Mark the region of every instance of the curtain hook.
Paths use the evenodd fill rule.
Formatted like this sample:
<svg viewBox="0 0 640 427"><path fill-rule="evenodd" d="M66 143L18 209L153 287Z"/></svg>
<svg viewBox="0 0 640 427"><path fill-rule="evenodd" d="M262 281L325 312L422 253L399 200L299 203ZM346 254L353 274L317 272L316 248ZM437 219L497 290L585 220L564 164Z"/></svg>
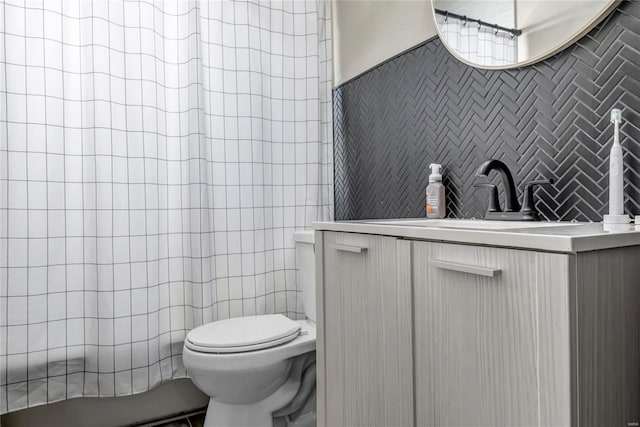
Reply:
<svg viewBox="0 0 640 427"><path fill-rule="evenodd" d="M446 23L448 19L448 11L445 11L445 13L444 22Z"/></svg>
<svg viewBox="0 0 640 427"><path fill-rule="evenodd" d="M495 35L497 35L499 31L498 25L496 24L494 28L495 29L494 34Z"/></svg>
<svg viewBox="0 0 640 427"><path fill-rule="evenodd" d="M463 21L463 26L466 26L467 22L467 18L466 14L463 18L464 22Z"/></svg>
<svg viewBox="0 0 640 427"><path fill-rule="evenodd" d="M482 28L482 21L478 21L478 30L480 31Z"/></svg>

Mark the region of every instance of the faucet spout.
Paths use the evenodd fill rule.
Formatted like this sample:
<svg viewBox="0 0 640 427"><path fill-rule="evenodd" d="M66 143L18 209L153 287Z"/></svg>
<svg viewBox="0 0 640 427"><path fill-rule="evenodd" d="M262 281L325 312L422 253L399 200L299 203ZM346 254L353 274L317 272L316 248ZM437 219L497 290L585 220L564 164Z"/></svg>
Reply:
<svg viewBox="0 0 640 427"><path fill-rule="evenodd" d="M505 190L506 198L506 207L505 212L517 212L521 209L517 199L515 184L511 173L506 164L499 160L495 159L490 159L492 160L485 161L478 169L475 175L478 177L487 177L492 170L497 170L501 175Z"/></svg>

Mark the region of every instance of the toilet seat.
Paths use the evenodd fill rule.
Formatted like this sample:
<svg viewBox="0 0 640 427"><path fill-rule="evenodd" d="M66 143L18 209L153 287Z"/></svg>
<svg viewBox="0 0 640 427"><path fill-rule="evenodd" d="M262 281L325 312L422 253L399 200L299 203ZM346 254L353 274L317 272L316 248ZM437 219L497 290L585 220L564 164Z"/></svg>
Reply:
<svg viewBox="0 0 640 427"><path fill-rule="evenodd" d="M221 371L232 371L250 369L254 369L261 366L266 366L310 351L314 351L316 347L316 330L315 323L305 320L294 321L301 326L300 333L291 341L259 350L234 353L225 353L206 351L202 351L197 348L192 349L193 345L186 340L183 349L183 358L186 362L187 371L200 370L207 372L212 370Z"/></svg>
<svg viewBox="0 0 640 427"><path fill-rule="evenodd" d="M294 340L300 333L300 324L280 314L266 315L243 317L223 320L210 323L200 326L190 331L185 340L185 346L194 351L208 353L242 353L270 348Z"/></svg>

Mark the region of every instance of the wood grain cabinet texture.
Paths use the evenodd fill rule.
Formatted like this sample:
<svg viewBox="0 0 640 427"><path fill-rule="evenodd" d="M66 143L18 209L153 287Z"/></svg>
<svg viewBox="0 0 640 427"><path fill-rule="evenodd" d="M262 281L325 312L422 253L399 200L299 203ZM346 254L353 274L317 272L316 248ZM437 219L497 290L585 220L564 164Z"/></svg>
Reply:
<svg viewBox="0 0 640 427"><path fill-rule="evenodd" d="M318 426L446 426L629 427L640 421L640 246L570 254L423 241L412 241L393 237L335 232L316 232L318 308Z"/></svg>
<svg viewBox="0 0 640 427"><path fill-rule="evenodd" d="M323 376L324 388L319 387L319 405L325 408L319 416L320 425L335 426L360 426L364 427L413 425L413 390L411 328L411 285L406 266L402 269L404 274L398 275L397 247L398 239L391 237L325 232L322 240L324 259L324 283L322 299L326 308L323 325L319 326L318 344L322 349L322 362L318 364Z"/></svg>
<svg viewBox="0 0 640 427"><path fill-rule="evenodd" d="M440 243L414 242L412 259L414 292L415 328L416 421L418 426L568 426L570 421L569 290L569 264L567 255ZM459 266L473 266L494 271L494 277L456 271ZM456 269L435 268L432 264L450 266Z"/></svg>

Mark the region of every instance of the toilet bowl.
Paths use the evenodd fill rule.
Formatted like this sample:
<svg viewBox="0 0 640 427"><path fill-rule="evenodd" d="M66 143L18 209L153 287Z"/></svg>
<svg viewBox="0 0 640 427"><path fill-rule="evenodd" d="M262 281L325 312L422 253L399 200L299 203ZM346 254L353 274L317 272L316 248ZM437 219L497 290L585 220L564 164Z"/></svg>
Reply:
<svg viewBox="0 0 640 427"><path fill-rule="evenodd" d="M316 339L315 316L315 273L312 231L295 232L296 249L297 279L303 294L303 303L307 320L292 320L281 314L274 314L233 318L210 323L197 327L188 333L183 346L183 362L191 379L198 388L209 396L210 400L205 419L204 427L261 426L273 426L273 412L286 406L296 395L300 387L301 371L305 355L315 351Z"/></svg>

